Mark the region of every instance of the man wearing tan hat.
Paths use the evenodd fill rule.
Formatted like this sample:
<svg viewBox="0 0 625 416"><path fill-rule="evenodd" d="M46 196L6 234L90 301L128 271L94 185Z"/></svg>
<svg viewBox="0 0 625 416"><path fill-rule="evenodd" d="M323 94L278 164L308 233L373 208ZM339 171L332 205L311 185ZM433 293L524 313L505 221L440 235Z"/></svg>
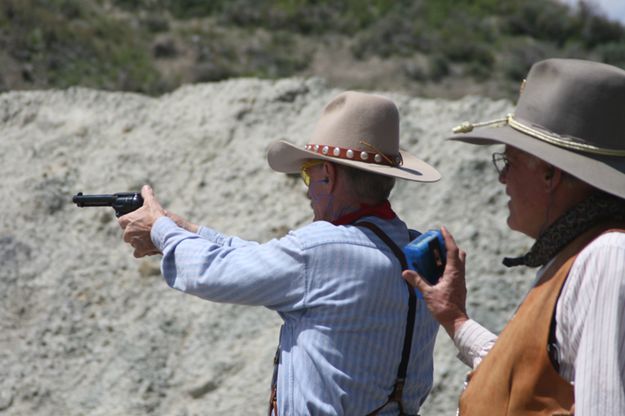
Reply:
<svg viewBox="0 0 625 416"><path fill-rule="evenodd" d="M482 415L625 415L625 71L605 64L578 60L552 59L536 63L531 69L523 88L514 114L492 122L460 125L451 139L477 144L505 144L504 153L493 153L493 161L510 198L508 226L537 240L530 251L522 257L503 259L506 266L539 267L535 283L509 323L498 337L467 317L465 307L464 254L447 232L448 265L438 285L429 286L414 272L406 271L403 276L421 291L430 309L457 345L462 360L474 369L460 399L459 412L461 416Z"/></svg>
<svg viewBox="0 0 625 416"><path fill-rule="evenodd" d="M302 174L314 214L314 222L289 233L285 237L262 244L227 236L207 227L199 227L164 211L147 185L142 191L145 202L142 208L119 219L126 241L134 247L136 257L161 253L164 278L171 287L213 301L264 306L278 312L283 319L270 402L270 413L282 415L317 415L416 414L432 386L432 355L438 324L400 274L406 267L401 248L414 236L393 211L387 198L397 178L421 182L435 182L441 177L434 168L399 148L399 114L394 102L379 96L348 91L334 98L325 108L307 145L300 147L281 141L271 144L267 160L274 171Z"/></svg>

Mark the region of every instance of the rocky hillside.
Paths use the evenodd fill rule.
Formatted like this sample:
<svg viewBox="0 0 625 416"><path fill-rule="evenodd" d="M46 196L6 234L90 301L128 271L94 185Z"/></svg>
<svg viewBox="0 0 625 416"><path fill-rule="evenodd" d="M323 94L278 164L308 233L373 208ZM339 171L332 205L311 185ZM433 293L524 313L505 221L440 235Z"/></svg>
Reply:
<svg viewBox="0 0 625 416"><path fill-rule="evenodd" d="M300 179L270 171L264 155L270 141L283 137L303 145L322 107L337 91L316 78L273 81L244 79L182 87L157 99L143 95L76 88L60 91L11 92L0 95L0 196L0 333L0 415L34 415L174 415L263 414L280 320L277 315L265 309L211 303L173 291L159 276L159 258L134 259L131 248L123 243L111 208L76 208L70 201L75 192L108 193L137 189L149 182L166 207L193 220L248 239L267 241L310 221L311 215ZM528 241L520 235L508 236L505 225L506 198L491 165L489 148L444 142L450 127L464 120L486 120L504 114L512 108L508 101L469 97L455 102L385 93L397 102L402 115L402 146L438 167L445 177L436 184L399 183L392 196L393 206L408 223L422 231L445 223L468 252L469 312L494 330L500 330L531 281L530 273L504 270L500 257L528 249ZM435 386L421 414L428 415L454 414L456 400L467 368L458 362L447 336L441 332L436 348Z"/></svg>

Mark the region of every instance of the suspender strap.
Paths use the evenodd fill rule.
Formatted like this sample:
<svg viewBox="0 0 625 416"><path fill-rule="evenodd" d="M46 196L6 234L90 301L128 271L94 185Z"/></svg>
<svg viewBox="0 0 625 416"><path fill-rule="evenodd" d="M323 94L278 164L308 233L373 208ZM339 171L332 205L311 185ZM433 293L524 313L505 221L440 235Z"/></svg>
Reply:
<svg viewBox="0 0 625 416"><path fill-rule="evenodd" d="M274 367L271 384L270 395L268 409L268 416L278 416L277 391L277 381L279 364L280 356L280 345L278 345L274 358Z"/></svg>
<svg viewBox="0 0 625 416"><path fill-rule="evenodd" d="M369 413L368 416L374 416L391 402L395 402L398 404L400 415L408 415L404 412L402 401L403 390L409 361L414 329L416 309L416 296L414 291L410 285L406 282L409 295L409 306L401 361L397 373L397 377L392 391L389 395L387 401L381 406ZM360 222L354 225L367 228L376 234L393 252L399 261L403 270L408 269L407 261L403 252L379 227L372 223L368 222ZM274 361L274 373L271 388L271 393L269 403L268 415L273 416L278 416L277 401L277 369L280 351L279 346Z"/></svg>
<svg viewBox="0 0 625 416"><path fill-rule="evenodd" d="M559 352L559 348L557 343L556 332L557 325L556 320L556 313L558 301L562 293L564 287L564 283L560 288L558 295L554 304L552 316L549 331L547 349L548 355L552 365L556 372L560 372Z"/></svg>
<svg viewBox="0 0 625 416"><path fill-rule="evenodd" d="M393 390L384 404L367 415L370 416L377 415L379 411L385 407L391 402L397 402L401 416L405 414L402 403L402 396L410 357L414 328L416 309L416 297L414 289L406 282L409 295L409 306L401 361L397 372L397 376ZM407 261L403 252L390 238L390 237L374 224L369 222L360 222L354 225L367 228L376 234L393 252L399 261L403 270L408 269Z"/></svg>

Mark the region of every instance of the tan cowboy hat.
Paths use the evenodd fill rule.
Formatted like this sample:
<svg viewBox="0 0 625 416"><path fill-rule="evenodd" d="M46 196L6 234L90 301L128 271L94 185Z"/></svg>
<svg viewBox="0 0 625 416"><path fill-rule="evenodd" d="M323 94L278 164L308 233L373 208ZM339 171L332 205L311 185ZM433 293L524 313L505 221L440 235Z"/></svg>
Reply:
<svg viewBox="0 0 625 416"><path fill-rule="evenodd" d="M348 91L337 96L326 105L309 141L305 146L297 146L282 140L272 143L268 150L268 162L271 168L279 172L288 173L298 173L304 161L311 159L321 159L367 171L412 181L427 182L438 181L441 177L438 171L427 163L408 153L399 149L399 114L396 105L390 100L380 96L358 92Z"/></svg>
<svg viewBox="0 0 625 416"><path fill-rule="evenodd" d="M476 144L506 144L527 152L601 190L625 199L625 70L597 62L568 59L549 59L535 63L523 84L515 112L500 120L475 124L464 123L454 129L455 135L449 139Z"/></svg>

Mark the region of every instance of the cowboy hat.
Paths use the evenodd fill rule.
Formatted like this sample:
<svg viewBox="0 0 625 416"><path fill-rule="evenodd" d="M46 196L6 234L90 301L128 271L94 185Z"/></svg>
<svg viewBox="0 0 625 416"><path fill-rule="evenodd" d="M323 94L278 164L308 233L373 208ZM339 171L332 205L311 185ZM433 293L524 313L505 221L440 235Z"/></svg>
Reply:
<svg viewBox="0 0 625 416"><path fill-rule="evenodd" d="M300 171L303 162L310 159L320 159L383 175L420 182L432 182L440 180L440 174L435 168L407 152L399 150L399 114L396 105L390 100L380 96L358 92L348 91L333 98L325 107L306 146L297 146L284 140L273 142L268 149L268 162L271 168L279 172L288 173L296 173Z"/></svg>
<svg viewBox="0 0 625 416"><path fill-rule="evenodd" d="M569 59L548 59L534 64L522 85L521 92L514 114L510 114L500 120L475 124L464 123L454 129L455 135L448 139L477 144L506 144L531 154L597 188L625 199L625 70L597 62Z"/></svg>

